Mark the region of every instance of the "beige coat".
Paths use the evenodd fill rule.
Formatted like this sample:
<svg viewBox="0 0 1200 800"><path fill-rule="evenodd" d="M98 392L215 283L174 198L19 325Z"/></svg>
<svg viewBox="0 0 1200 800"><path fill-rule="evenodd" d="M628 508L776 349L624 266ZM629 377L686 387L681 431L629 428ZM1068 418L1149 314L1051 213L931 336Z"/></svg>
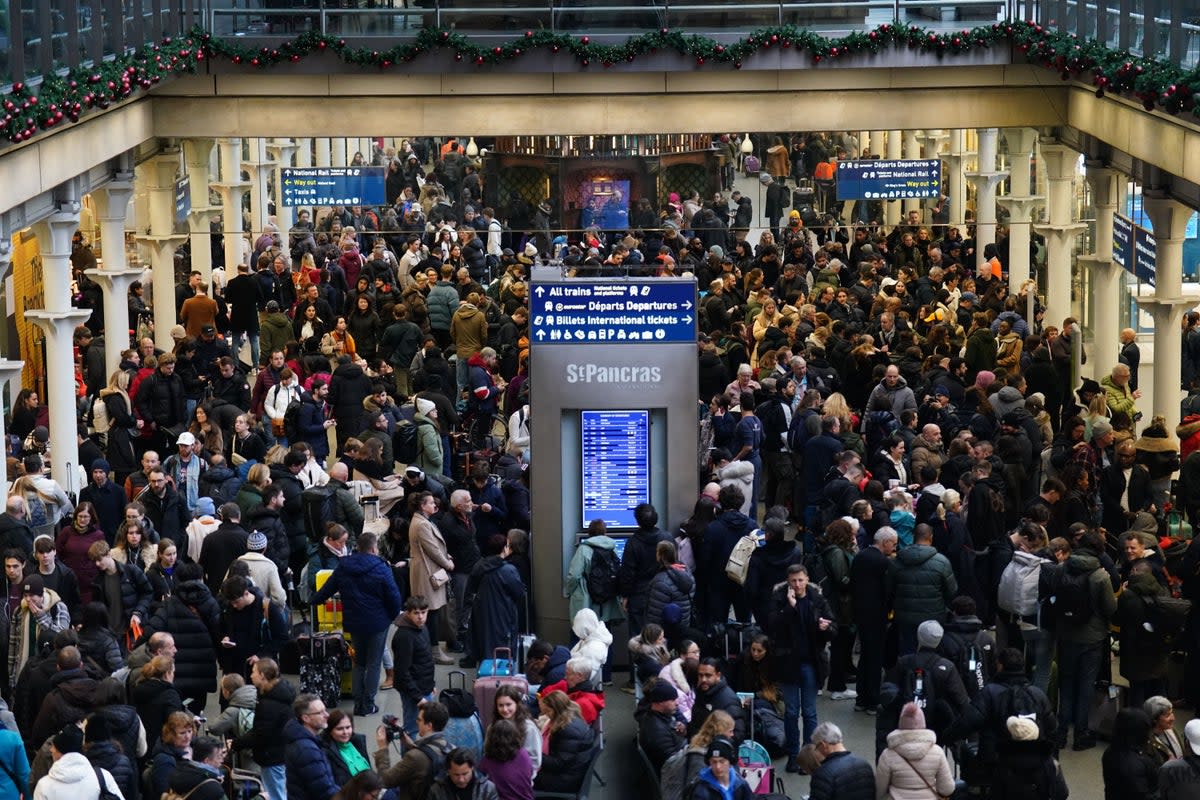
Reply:
<svg viewBox="0 0 1200 800"><path fill-rule="evenodd" d="M937 744L934 732L927 729L915 730L893 730L887 737L888 748L880 755L876 770L876 795L878 800L938 800L937 795L948 796L954 792L953 774L942 749ZM930 791L930 785L937 791Z"/></svg>
<svg viewBox="0 0 1200 800"><path fill-rule="evenodd" d="M411 520L409 530L410 560L409 569L410 595L425 595L431 610L438 610L447 604L446 584L435 589L429 577L440 568L444 569L449 573L453 566L443 536L433 522L419 513L415 513Z"/></svg>

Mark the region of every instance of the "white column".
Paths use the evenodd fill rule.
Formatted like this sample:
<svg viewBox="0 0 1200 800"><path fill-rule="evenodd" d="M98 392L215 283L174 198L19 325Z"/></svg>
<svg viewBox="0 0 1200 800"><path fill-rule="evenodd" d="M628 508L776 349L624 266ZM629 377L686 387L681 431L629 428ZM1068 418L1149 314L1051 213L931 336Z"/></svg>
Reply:
<svg viewBox="0 0 1200 800"><path fill-rule="evenodd" d="M892 130L887 132L886 160L899 160L902 156L902 132L897 130ZM884 224L890 228L899 224L901 217L901 203L896 201L884 201Z"/></svg>
<svg viewBox="0 0 1200 800"><path fill-rule="evenodd" d="M130 323L127 298L129 285L141 275L141 269L128 267L125 250L125 224L129 201L134 189L132 173L117 173L114 180L91 195L101 233L101 248L100 268L88 270L87 274L101 286L104 296L106 374L110 374L119 367L121 351L128 348Z"/></svg>
<svg viewBox="0 0 1200 800"><path fill-rule="evenodd" d="M168 149L154 156L138 167L140 179L146 182L150 226L148 235L140 236L139 241L150 249L151 255L154 326L155 345L160 349L169 350L175 345L170 336L170 330L176 323L175 290L177 278L174 266L174 252L187 236L174 234L174 193L176 177L181 156L177 149Z"/></svg>
<svg viewBox="0 0 1200 800"><path fill-rule="evenodd" d="M243 199L251 184L241 179L241 140L236 138L218 139L221 181L210 184L218 190L222 198L222 211L226 276L236 276L237 266L242 260L243 217L242 210Z"/></svg>
<svg viewBox="0 0 1200 800"><path fill-rule="evenodd" d="M331 140L332 166L342 167L347 165L349 160L347 153L348 140L345 138L335 138Z"/></svg>
<svg viewBox="0 0 1200 800"><path fill-rule="evenodd" d="M871 152L871 140L872 132L865 130L860 132L859 138L860 150L859 158L862 159L866 158Z"/></svg>
<svg viewBox="0 0 1200 800"><path fill-rule="evenodd" d="M1016 294L1021 286L1030 276L1030 258L1031 224L1036 209L1045 199L1031 194L1031 177L1030 164L1037 133L1032 128L1015 128L1005 130L1009 153L1010 193L998 201L1009 209L1009 286L1011 294Z"/></svg>
<svg viewBox="0 0 1200 800"><path fill-rule="evenodd" d="M950 131L949 151L945 159L947 176L946 181L947 194L950 198L950 224L962 228L967 201L966 183L964 169L966 159L973 154L965 150L965 131L961 129L954 129Z"/></svg>
<svg viewBox="0 0 1200 800"><path fill-rule="evenodd" d="M211 221L220 209L210 204L210 168L215 139L188 139L183 142L185 166L189 178L190 210L188 217L192 269L200 271L204 282L211 285L212 262Z"/></svg>
<svg viewBox="0 0 1200 800"><path fill-rule="evenodd" d="M313 139L309 138L297 138L296 166L300 168L309 168L313 166Z"/></svg>
<svg viewBox="0 0 1200 800"><path fill-rule="evenodd" d="M1140 305L1152 313L1155 321L1154 339L1153 402L1154 414L1166 417L1167 431L1173 431L1178 423L1182 393L1179 366L1182 360L1181 321L1183 313L1195 305L1195 299L1182 296L1183 248L1186 225L1195 210L1155 190L1143 190L1144 209L1152 224L1156 248L1156 265L1155 296L1153 302L1142 301Z"/></svg>
<svg viewBox="0 0 1200 800"><path fill-rule="evenodd" d="M1073 221L1072 208L1073 184L1078 153L1065 145L1044 141L1041 145L1042 161L1047 182L1047 222L1034 228L1045 236L1047 246L1046 323L1058 326L1067 317L1072 315L1071 292L1072 258L1075 237L1086 228L1086 224Z"/></svg>
<svg viewBox="0 0 1200 800"><path fill-rule="evenodd" d="M332 146L333 140L329 138L317 138L315 141L316 146L315 151L316 160L315 167L327 167L331 166Z"/></svg>
<svg viewBox="0 0 1200 800"><path fill-rule="evenodd" d="M8 384L10 399L13 394L11 388L19 384L24 365L24 361L10 361L0 357L0 397L4 384ZM7 236L0 236L0 276L4 276L9 271L11 263L11 239ZM7 487L8 481L6 459L0 459L0 486ZM5 436L4 423L4 415L0 412L0 441ZM16 346L16 341L11 343Z"/></svg>
<svg viewBox="0 0 1200 800"><path fill-rule="evenodd" d="M916 130L905 130L903 134L902 147L902 157L907 160L916 160L921 158L921 145L917 137L923 132ZM920 198L906 198L901 202L903 215L906 220L909 211L915 210L922 213L922 221L924 217Z"/></svg>
<svg viewBox="0 0 1200 800"><path fill-rule="evenodd" d="M69 260L73 235L79 225L79 205L77 201L59 205L59 210L34 227L38 242L43 266L44 309L25 311L25 318L38 326L46 336L46 391L48 395L52 477L67 491L80 490L75 469L78 465L77 412L75 397L73 338L75 328L90 317L90 311L73 308L70 303L71 264Z"/></svg>
<svg viewBox="0 0 1200 800"><path fill-rule="evenodd" d="M278 230L285 252L290 251L290 230L294 223L294 208L282 204L283 195L282 169L292 165L293 155L298 149L295 141L289 139L277 138L267 143L268 154L274 165L271 177L273 181L276 210L276 222Z"/></svg>
<svg viewBox="0 0 1200 800"><path fill-rule="evenodd" d="M976 272L984 262L984 250L987 245L994 244L996 237L996 188L1008 173L996 170L998 133L998 128L978 129L978 148L977 167L975 172L966 173L966 178L976 186L976 248L974 268Z"/></svg>
<svg viewBox="0 0 1200 800"><path fill-rule="evenodd" d="M1116 170L1104 167L1102 163L1087 163L1085 177L1090 187L1096 214L1094 245L1094 253L1077 257L1080 269L1090 273L1092 290L1091 304L1093 328L1097 335L1096 345L1092 349L1089 365L1094 379L1110 374L1112 367L1117 363L1118 345L1110 340L1112 332L1118 331L1119 319L1120 290L1123 268L1112 260L1113 230L1113 214L1121 205L1125 182Z"/></svg>
<svg viewBox="0 0 1200 800"><path fill-rule="evenodd" d="M250 177L250 193L251 231L253 236L258 236L270 218L268 211L268 184L274 173L275 164L267 158L266 141L260 137L249 139L250 159L242 162L242 168Z"/></svg>

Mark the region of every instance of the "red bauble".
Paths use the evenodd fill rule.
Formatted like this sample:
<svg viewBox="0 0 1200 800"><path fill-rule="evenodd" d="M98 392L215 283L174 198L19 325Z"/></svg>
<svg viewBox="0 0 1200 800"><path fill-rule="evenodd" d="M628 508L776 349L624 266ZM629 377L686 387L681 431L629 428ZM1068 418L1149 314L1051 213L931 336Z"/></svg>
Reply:
<svg viewBox="0 0 1200 800"><path fill-rule="evenodd" d="M582 36L580 41L585 46L590 44L590 37L586 36Z"/></svg>

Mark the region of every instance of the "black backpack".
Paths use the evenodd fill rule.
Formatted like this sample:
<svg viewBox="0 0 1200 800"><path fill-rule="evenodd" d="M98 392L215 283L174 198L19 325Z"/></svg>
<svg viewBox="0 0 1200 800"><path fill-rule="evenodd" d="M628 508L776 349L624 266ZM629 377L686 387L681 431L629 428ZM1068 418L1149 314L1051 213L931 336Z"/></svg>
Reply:
<svg viewBox="0 0 1200 800"><path fill-rule="evenodd" d="M595 547L591 547L592 555L586 579L587 590L592 604L597 605L605 603L615 598L617 594L617 577L620 564L614 550Z"/></svg>
<svg viewBox="0 0 1200 800"><path fill-rule="evenodd" d="M446 762L446 754L435 745L427 744L416 744L417 748L430 760L430 766L420 787L419 791L413 793L413 797L424 800L429 797L431 789L436 781L444 779L447 773Z"/></svg>
<svg viewBox="0 0 1200 800"><path fill-rule="evenodd" d="M285 435L290 443L294 443L302 440L299 428L299 415L301 407L301 401L297 400L291 400L286 408L283 418Z"/></svg>
<svg viewBox="0 0 1200 800"><path fill-rule="evenodd" d="M325 532L325 525L330 522L344 523L344 520L339 512L336 497L336 488L327 486L314 486L301 492L302 510L306 531L311 541L319 543Z"/></svg>
<svg viewBox="0 0 1200 800"><path fill-rule="evenodd" d="M1052 601L1055 614L1060 621L1072 624L1081 624L1089 619L1093 612L1090 594L1089 581L1091 573L1084 573L1063 568L1058 577L1058 581L1053 593Z"/></svg>
<svg viewBox="0 0 1200 800"><path fill-rule="evenodd" d="M396 427L393 437L393 450L395 460L403 464L408 465L416 461L420 453L420 438L417 426L431 424L426 422L419 421L411 422L403 419Z"/></svg>
<svg viewBox="0 0 1200 800"><path fill-rule="evenodd" d="M1047 720L1039 717L1041 704L1029 686L1024 684L1009 686L1003 701L1004 712L1000 719L1006 720L1010 717L1016 716L1030 720L1038 724L1039 732L1039 738L1046 738L1049 732L1045 730ZM1007 727L1006 723L1003 727L1007 737Z"/></svg>
<svg viewBox="0 0 1200 800"><path fill-rule="evenodd" d="M102 769L97 767L92 767L99 783L99 791L98 800L120 800L121 796L110 789L107 782L104 777L104 773Z"/></svg>

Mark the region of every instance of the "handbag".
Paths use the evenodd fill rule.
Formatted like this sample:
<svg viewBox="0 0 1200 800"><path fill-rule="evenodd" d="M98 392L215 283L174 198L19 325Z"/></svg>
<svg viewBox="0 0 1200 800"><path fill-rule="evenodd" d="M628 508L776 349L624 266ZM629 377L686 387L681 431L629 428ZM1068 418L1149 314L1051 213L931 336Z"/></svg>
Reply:
<svg viewBox="0 0 1200 800"><path fill-rule="evenodd" d="M950 800L950 796L939 793L934 786L913 764L910 760L897 751L893 750L893 752L902 759L933 794L940 800Z"/></svg>
<svg viewBox="0 0 1200 800"><path fill-rule="evenodd" d="M450 580L449 575L445 569L440 567L429 575L431 584L435 589L439 589L446 585Z"/></svg>

